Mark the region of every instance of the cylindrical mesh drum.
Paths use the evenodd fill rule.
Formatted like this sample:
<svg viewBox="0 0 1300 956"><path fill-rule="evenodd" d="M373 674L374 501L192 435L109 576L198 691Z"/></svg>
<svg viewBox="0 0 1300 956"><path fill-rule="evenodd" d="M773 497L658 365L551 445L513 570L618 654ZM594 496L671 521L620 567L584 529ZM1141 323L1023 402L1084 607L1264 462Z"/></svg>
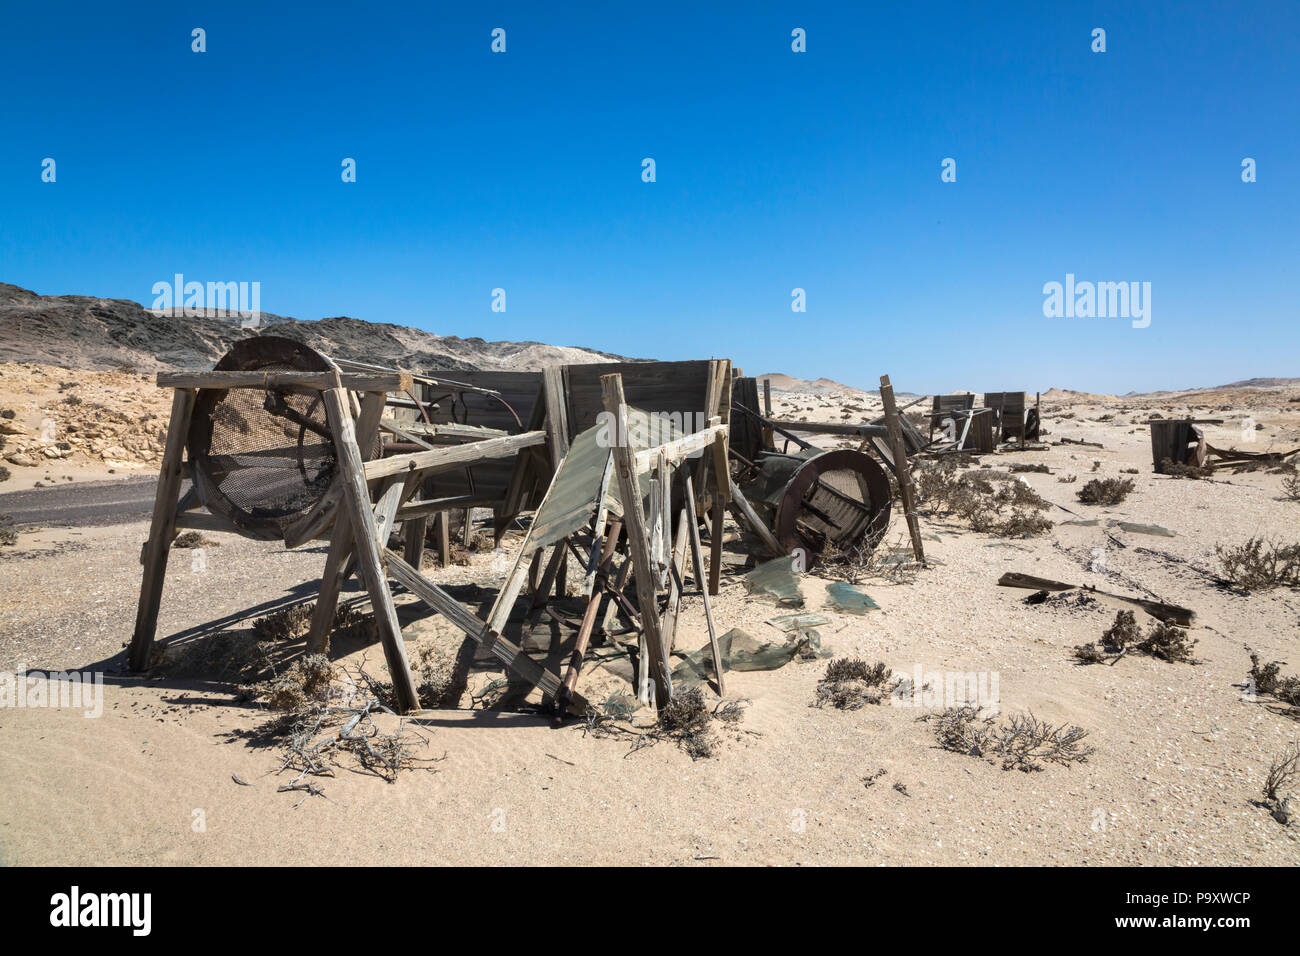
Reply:
<svg viewBox="0 0 1300 956"><path fill-rule="evenodd" d="M198 391L188 439L188 452L194 484L204 505L252 536L268 539L281 538L286 527L305 514L329 487L336 470L335 450L320 391L312 389L270 390L256 388L208 389ZM216 365L214 370L281 372L332 371L335 367L329 358L303 344L279 336L257 336L239 341Z"/></svg>

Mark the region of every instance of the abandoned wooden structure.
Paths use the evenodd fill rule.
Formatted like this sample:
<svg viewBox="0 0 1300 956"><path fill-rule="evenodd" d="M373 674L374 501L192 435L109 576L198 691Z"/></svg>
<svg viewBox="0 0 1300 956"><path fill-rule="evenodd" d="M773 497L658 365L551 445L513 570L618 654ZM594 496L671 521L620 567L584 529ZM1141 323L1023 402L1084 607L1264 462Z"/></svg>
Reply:
<svg viewBox="0 0 1300 956"><path fill-rule="evenodd" d="M629 405L620 372L566 368L546 369L532 408L509 429L457 420L453 401L430 401L430 389L496 401L506 389L422 376L423 402L409 373L336 363L293 341L262 335L239 342L210 372L159 374L158 385L175 390L150 534L142 555L143 581L129 657L133 670L150 667L169 549L178 528L225 531L296 546L323 537L330 542L307 643L311 652L326 652L342 586L355 569L368 594L398 705L409 712L420 706L389 581L405 589L444 617L556 705L558 714L584 703L575 686L584 651L605 601L605 619L624 612L638 633L641 698L662 705L673 696L668 660L686 577L686 548L690 547L695 585L702 595L720 690L723 679L709 600L720 574L721 512L732 497L727 454L730 362L670 363L689 368L633 368L634 388L659 414ZM488 506L508 518L533 505L535 484L545 482L525 542L487 618L481 619L421 572L426 519L455 507ZM552 588L564 595L563 567L570 552L580 558L587 608L563 678L529 656L507 626L533 566L543 565L523 628L545 613ZM706 564L699 531L703 507L711 511L710 561ZM687 413L708 415L702 428L679 427L676 419ZM401 554L388 545L398 523L407 537ZM385 419L384 411L412 409L417 416ZM629 607L623 590L634 584L638 605ZM191 491L179 494L184 476L192 478ZM599 388L599 406L593 404L592 382Z"/></svg>

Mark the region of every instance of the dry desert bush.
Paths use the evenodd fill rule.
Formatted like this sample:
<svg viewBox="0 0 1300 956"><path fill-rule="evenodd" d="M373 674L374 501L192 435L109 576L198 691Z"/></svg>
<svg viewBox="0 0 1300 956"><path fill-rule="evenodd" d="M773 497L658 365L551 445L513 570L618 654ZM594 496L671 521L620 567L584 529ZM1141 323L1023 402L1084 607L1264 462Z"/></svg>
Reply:
<svg viewBox="0 0 1300 956"><path fill-rule="evenodd" d="M1125 500L1134 489L1135 485L1133 479L1109 478L1102 479L1090 479L1077 493L1077 497L1081 502L1090 504L1111 505L1117 504Z"/></svg>
<svg viewBox="0 0 1300 956"><path fill-rule="evenodd" d="M1124 610L1117 612L1115 620L1098 641L1076 646L1074 653L1076 658L1086 664L1099 663L1116 658L1130 652L1142 654L1170 662L1196 663L1192 652L1197 639L1189 639L1186 629L1162 622L1153 622L1144 637L1138 625L1133 611Z"/></svg>
<svg viewBox="0 0 1300 956"><path fill-rule="evenodd" d="M845 710L856 710L868 704L880 704L891 675L890 669L882 661L872 665L860 659L844 657L832 660L828 663L825 674L817 686L815 705L821 707L828 705Z"/></svg>
<svg viewBox="0 0 1300 956"><path fill-rule="evenodd" d="M1024 482L1011 476L976 472L959 473L955 462L945 461L939 464L919 467L915 473L918 495L922 504L932 512L953 514L966 521L974 531L1005 537L1027 537L1049 531L1054 525L1040 513L1050 508L1050 504Z"/></svg>
<svg viewBox="0 0 1300 956"><path fill-rule="evenodd" d="M1279 587L1300 587L1300 544L1284 545L1269 542L1262 538L1252 537L1240 546L1216 545L1215 551L1226 578L1249 592Z"/></svg>
<svg viewBox="0 0 1300 956"><path fill-rule="evenodd" d="M1085 762L1095 751L1092 747L1083 743L1089 732L1077 726L1064 724L1055 726L1037 718L1030 712L1015 715L1001 722L991 716L981 716L982 708L976 705L966 704L926 716L934 721L937 741L945 750L990 759L1001 758L1002 770L1041 771L1045 762L1066 765Z"/></svg>

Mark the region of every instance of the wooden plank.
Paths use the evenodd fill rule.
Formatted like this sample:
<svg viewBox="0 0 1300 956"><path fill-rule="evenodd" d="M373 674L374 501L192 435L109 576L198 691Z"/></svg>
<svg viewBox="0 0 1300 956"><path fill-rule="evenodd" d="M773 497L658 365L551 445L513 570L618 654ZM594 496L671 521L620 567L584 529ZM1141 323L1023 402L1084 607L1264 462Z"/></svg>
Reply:
<svg viewBox="0 0 1300 956"><path fill-rule="evenodd" d="M442 510L437 513L437 529L436 536L439 552L439 562L441 567L446 568L451 565L450 518L448 511Z"/></svg>
<svg viewBox="0 0 1300 956"><path fill-rule="evenodd" d="M736 485L733 479L729 478L732 503L737 509L747 525L751 528L769 552L774 556L779 557L783 555L783 550L772 532L757 514L741 491Z"/></svg>
<svg viewBox="0 0 1300 956"><path fill-rule="evenodd" d="M428 518L425 514L404 521L403 533L404 541L404 560L417 570L421 570L427 532Z"/></svg>
<svg viewBox="0 0 1300 956"><path fill-rule="evenodd" d="M492 507L493 500L469 495L464 495L405 502L399 508L397 516L399 521L411 520L420 517L427 517L438 513L477 507Z"/></svg>
<svg viewBox="0 0 1300 956"><path fill-rule="evenodd" d="M627 409L620 373L601 376L605 410L613 416L616 429L613 453L630 553L634 564L634 577L641 614L641 632L645 635L648 669L654 682L657 706L664 706L672 699L672 685L669 664L659 629L657 598L654 589L654 575L650 559L650 549L642 506L641 492L632 451L627 440Z"/></svg>
<svg viewBox="0 0 1300 956"><path fill-rule="evenodd" d="M322 391L335 386L362 392L410 391L414 386L410 373L398 371L368 374L338 374L331 372L192 371L158 372L157 384L162 387L189 389L206 388L213 389L252 388L268 390L306 389Z"/></svg>
<svg viewBox="0 0 1300 956"><path fill-rule="evenodd" d="M365 463L363 475L367 482L390 475L417 471L427 475L458 468L483 460L508 457L516 454L523 448L542 443L548 439L544 432L537 431L414 453L394 456Z"/></svg>
<svg viewBox="0 0 1300 956"><path fill-rule="evenodd" d="M175 390L156 492L149 536L144 549L143 572L135 625L128 656L131 670L142 671L149 667L165 579L167 562L174 533L181 479L182 460L196 394L191 388L183 387Z"/></svg>
<svg viewBox="0 0 1300 956"><path fill-rule="evenodd" d="M882 375L880 379L880 393L884 409L896 476L900 489L906 519L916 560L924 567L925 561L918 519L915 511L914 494L910 466L906 452L893 390L888 375Z"/></svg>
<svg viewBox="0 0 1300 956"><path fill-rule="evenodd" d="M491 635L487 625L444 590L417 572L396 553L388 551L387 563L394 580L444 616L453 624L469 636L482 643ZM490 650L499 660L525 680L537 687L549 698L556 699L561 685L560 678L522 651L519 646L499 635L495 635ZM575 703L585 706L586 701L576 694L571 695Z"/></svg>
<svg viewBox="0 0 1300 956"><path fill-rule="evenodd" d="M684 519L689 531L694 576L701 593L713 660L717 679L718 694L725 697L725 687L723 674L724 668L711 608L711 600L706 581L706 574L698 525L698 520L694 505L694 497L689 472L684 477L686 487Z"/></svg>
<svg viewBox="0 0 1300 956"><path fill-rule="evenodd" d="M353 549L353 535L348 511L341 511L333 525L330 547L322 576L306 643L307 652L313 654L327 654L329 650L329 639L333 625L339 597L346 575L345 571Z"/></svg>
<svg viewBox="0 0 1300 956"><path fill-rule="evenodd" d="M1186 607L1104 591L1090 586L1072 584L1015 572L1005 572L998 581L999 586L1058 592L1077 589L1094 593L1139 606L1153 616L1162 621L1184 627L1189 627L1194 623L1196 615L1194 611Z"/></svg>
<svg viewBox="0 0 1300 956"><path fill-rule="evenodd" d="M326 388L322 393L330 426L334 436L337 459L343 478L348 511L356 544L355 549L362 579L369 593L397 704L404 711L419 709L418 695L407 657L400 625L381 561L381 545L378 538L364 472L365 463L358 446L354 423L346 405L346 393L340 388Z"/></svg>
<svg viewBox="0 0 1300 956"><path fill-rule="evenodd" d="M547 419L546 431L553 467L557 469L562 458L567 454L571 435L565 393L563 370L562 366L551 366L543 369L544 397Z"/></svg>

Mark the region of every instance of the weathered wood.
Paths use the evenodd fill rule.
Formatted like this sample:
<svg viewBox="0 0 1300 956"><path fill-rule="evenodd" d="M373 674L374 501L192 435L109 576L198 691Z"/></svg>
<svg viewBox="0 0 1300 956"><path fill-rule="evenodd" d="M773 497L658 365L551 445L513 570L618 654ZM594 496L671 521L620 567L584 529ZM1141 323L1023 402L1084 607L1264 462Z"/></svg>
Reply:
<svg viewBox="0 0 1300 956"><path fill-rule="evenodd" d="M544 403L546 411L546 430L547 440L551 455L553 468L558 470L561 460L568 452L570 437L570 427L568 416L563 370L562 366L551 366L543 370Z"/></svg>
<svg viewBox="0 0 1300 956"><path fill-rule="evenodd" d="M327 654L329 650L329 638L332 630L339 597L346 575L346 567L353 550L353 535L349 513L345 510L340 512L333 524L330 547L321 580L306 643L307 652L311 654Z"/></svg>
<svg viewBox="0 0 1300 956"><path fill-rule="evenodd" d="M781 420L769 420L764 423L770 427L780 428L810 434L822 434L863 437L882 436L887 435L887 427L879 425Z"/></svg>
<svg viewBox="0 0 1300 956"><path fill-rule="evenodd" d="M404 560L417 571L421 569L427 531L428 516L423 515L404 520L403 534L404 538Z"/></svg>
<svg viewBox="0 0 1300 956"><path fill-rule="evenodd" d="M701 430L656 446L641 450L636 453L636 464L639 472L643 472L654 465L659 457L663 456L669 464L676 465L708 448L721 437L725 437L729 426L712 423Z"/></svg>
<svg viewBox="0 0 1300 956"><path fill-rule="evenodd" d="M410 373L398 371L369 374L338 374L331 372L190 371L157 373L157 384L162 387L189 389L207 388L212 389L251 388L270 390L308 389L321 391L336 386L362 392L408 391L414 386Z"/></svg>
<svg viewBox="0 0 1300 956"><path fill-rule="evenodd" d="M1190 627L1195 620L1196 615L1194 611L1186 607L1104 591L1091 586L1072 584L1015 572L1005 572L998 581L999 586L1058 592L1078 589L1105 596L1141 607L1151 615L1164 622L1184 627Z"/></svg>
<svg viewBox="0 0 1300 956"><path fill-rule="evenodd" d="M404 711L419 709L418 695L407 657L400 625L381 561L381 543L378 538L364 471L365 466L357 442L354 423L347 409L345 391L338 387L325 389L322 393L329 422L334 436L337 459L343 478L348 511L353 530L361 576L369 593L397 704Z"/></svg>
<svg viewBox="0 0 1300 956"><path fill-rule="evenodd" d="M538 431L441 448L430 451L416 452L368 462L364 465L364 477L367 482L391 475L410 472L420 472L427 476L439 472L459 468L484 460L507 457L517 454L521 449L546 442L546 433Z"/></svg>
<svg viewBox="0 0 1300 956"><path fill-rule="evenodd" d="M915 509L913 484L893 390L888 375L882 375L880 379L880 393L884 409L896 476L898 482L915 557L919 564L926 566L918 518Z"/></svg>
<svg viewBox="0 0 1300 956"><path fill-rule="evenodd" d="M168 556L174 535L181 480L182 460L196 393L188 386L175 389L156 493L149 537L144 549L143 572L135 625L128 656L131 670L142 671L149 667L165 579Z"/></svg>
<svg viewBox="0 0 1300 956"><path fill-rule="evenodd" d="M345 495L343 475L339 473L335 476L325 497L332 497L333 503L330 508L304 526L311 516L307 516L292 528L295 541L302 535L301 543L319 534L310 528L333 526L327 558L306 642L308 653L327 653L340 593L354 566L354 536L347 509L338 507ZM361 440L359 447L361 458L365 460L378 451L378 443L371 440L385 407L385 393L371 391L355 408L356 421L355 429ZM286 530L286 546L293 547L289 540L291 534ZM349 392L349 407L353 407L352 396Z"/></svg>
<svg viewBox="0 0 1300 956"><path fill-rule="evenodd" d="M493 500L470 495L466 495L405 502L399 508L397 517L400 522L422 517L428 517L438 513L477 507L492 507Z"/></svg>
<svg viewBox="0 0 1300 956"><path fill-rule="evenodd" d="M630 553L634 564L634 577L641 614L641 631L645 636L648 668L655 686L657 706L665 706L672 698L672 685L669 664L659 629L657 599L654 589L655 578L650 559L650 549L642 506L641 492L632 450L627 441L627 410L620 373L615 373L601 377L605 410L613 416L616 430L613 453Z"/></svg>
<svg viewBox="0 0 1300 956"><path fill-rule="evenodd" d="M723 663L712 614L710 597L707 583L697 516L694 505L694 496L690 477L687 473L684 479L686 488L684 521L689 530L692 559L695 580L700 589L717 681L719 696L725 696L725 689L723 673Z"/></svg>
<svg viewBox="0 0 1300 956"><path fill-rule="evenodd" d="M493 635L485 624L444 590L418 573L394 552L388 551L387 563L394 580L447 618L449 622L480 643L491 639L490 650L498 659L522 678L540 689L547 697L555 699L560 689L560 678L527 655L520 647L498 634ZM576 705L585 706L586 701L575 692L571 697Z"/></svg>
<svg viewBox="0 0 1300 956"><path fill-rule="evenodd" d="M688 542L688 533L684 507L678 516L675 535L668 553L670 563L666 567L669 596L663 620L662 632L666 652L671 654L675 648L676 636L676 629L684 587L681 573L684 567Z"/></svg>
<svg viewBox="0 0 1300 956"><path fill-rule="evenodd" d="M710 566L708 592L712 595L719 594L722 561L723 533L726 506L730 500L735 486L730 477L727 435L715 435L712 462L712 501L713 507L710 537Z"/></svg>
<svg viewBox="0 0 1300 956"><path fill-rule="evenodd" d="M774 556L781 557L784 552L771 530L763 520L756 513L733 479L729 478L732 503L739 512L745 522L757 536L767 550Z"/></svg>
<svg viewBox="0 0 1300 956"><path fill-rule="evenodd" d="M442 510L437 513L436 537L439 553L439 562L441 567L446 568L451 564L450 518L448 510Z"/></svg>

